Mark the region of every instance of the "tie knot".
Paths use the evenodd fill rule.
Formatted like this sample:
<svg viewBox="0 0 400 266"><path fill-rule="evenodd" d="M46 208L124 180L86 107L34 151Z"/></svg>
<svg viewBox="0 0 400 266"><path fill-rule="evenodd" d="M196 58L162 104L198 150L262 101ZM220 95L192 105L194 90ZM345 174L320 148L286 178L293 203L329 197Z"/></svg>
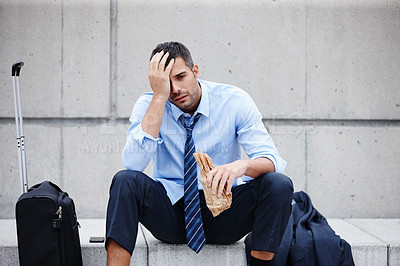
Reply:
<svg viewBox="0 0 400 266"><path fill-rule="evenodd" d="M199 119L200 118L200 114L199 113L193 118L195 119L189 119L189 118L184 116L183 114L181 117L181 122L183 126L184 126L187 131L187 134L190 135L192 134L193 129L195 125Z"/></svg>

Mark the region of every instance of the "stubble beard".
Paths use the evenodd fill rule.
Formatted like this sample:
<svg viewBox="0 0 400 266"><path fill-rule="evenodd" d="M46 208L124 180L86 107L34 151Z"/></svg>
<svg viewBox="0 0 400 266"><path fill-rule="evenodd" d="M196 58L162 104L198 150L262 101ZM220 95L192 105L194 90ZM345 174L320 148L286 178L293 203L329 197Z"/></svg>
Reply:
<svg viewBox="0 0 400 266"><path fill-rule="evenodd" d="M182 94L187 94L187 98L189 99L185 99L185 101L181 103L177 103L173 102L173 104L186 113L194 113L198 106L194 106L194 105L199 97L200 87L197 87L195 84L196 90L194 90L194 93L187 93L183 92L176 96L175 97L175 98ZM198 84L197 81L196 84ZM185 102L188 101L190 102Z"/></svg>

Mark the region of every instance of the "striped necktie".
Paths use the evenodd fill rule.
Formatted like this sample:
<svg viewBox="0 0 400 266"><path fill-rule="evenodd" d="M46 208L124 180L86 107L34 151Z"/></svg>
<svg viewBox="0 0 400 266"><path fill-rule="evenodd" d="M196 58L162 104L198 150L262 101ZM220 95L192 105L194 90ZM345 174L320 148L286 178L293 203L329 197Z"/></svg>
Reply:
<svg viewBox="0 0 400 266"><path fill-rule="evenodd" d="M200 204L198 189L197 174L197 166L193 154L196 152L194 143L192 137L192 131L201 114L197 114L194 119L193 123L187 126L183 118L181 121L187 131L187 137L185 145L184 170L184 195L185 215L186 237L188 246L197 253L201 250L205 243L205 237L203 227Z"/></svg>

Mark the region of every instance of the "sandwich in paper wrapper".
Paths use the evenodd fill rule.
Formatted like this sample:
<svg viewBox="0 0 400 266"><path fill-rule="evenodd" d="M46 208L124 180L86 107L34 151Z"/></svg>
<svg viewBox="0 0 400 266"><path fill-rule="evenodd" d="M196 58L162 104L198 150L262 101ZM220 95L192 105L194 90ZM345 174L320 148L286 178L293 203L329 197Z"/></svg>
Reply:
<svg viewBox="0 0 400 266"><path fill-rule="evenodd" d="M231 191L228 195L226 195L227 183L223 190L222 196L218 198L216 194L213 196L211 188L207 186L206 178L206 174L212 170L214 166L210 157L206 153L198 152L193 154L193 155L199 166L201 171L201 183L203 187L204 194L208 208L209 208L213 215L215 217L231 206L232 200L232 195Z"/></svg>

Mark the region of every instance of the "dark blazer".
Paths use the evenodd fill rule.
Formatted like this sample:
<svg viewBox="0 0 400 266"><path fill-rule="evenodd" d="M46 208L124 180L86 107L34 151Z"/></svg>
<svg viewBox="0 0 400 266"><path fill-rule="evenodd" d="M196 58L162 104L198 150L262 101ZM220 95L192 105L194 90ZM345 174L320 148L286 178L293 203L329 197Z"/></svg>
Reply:
<svg viewBox="0 0 400 266"><path fill-rule="evenodd" d="M354 263L351 251L351 246L337 235L335 233L329 225L327 221L312 205L310 198L304 191L293 193L293 197L296 203L293 206L289 222L278 252L274 258L274 265L298 265L311 266L315 265L326 266L335 266L340 265L353 266Z"/></svg>

